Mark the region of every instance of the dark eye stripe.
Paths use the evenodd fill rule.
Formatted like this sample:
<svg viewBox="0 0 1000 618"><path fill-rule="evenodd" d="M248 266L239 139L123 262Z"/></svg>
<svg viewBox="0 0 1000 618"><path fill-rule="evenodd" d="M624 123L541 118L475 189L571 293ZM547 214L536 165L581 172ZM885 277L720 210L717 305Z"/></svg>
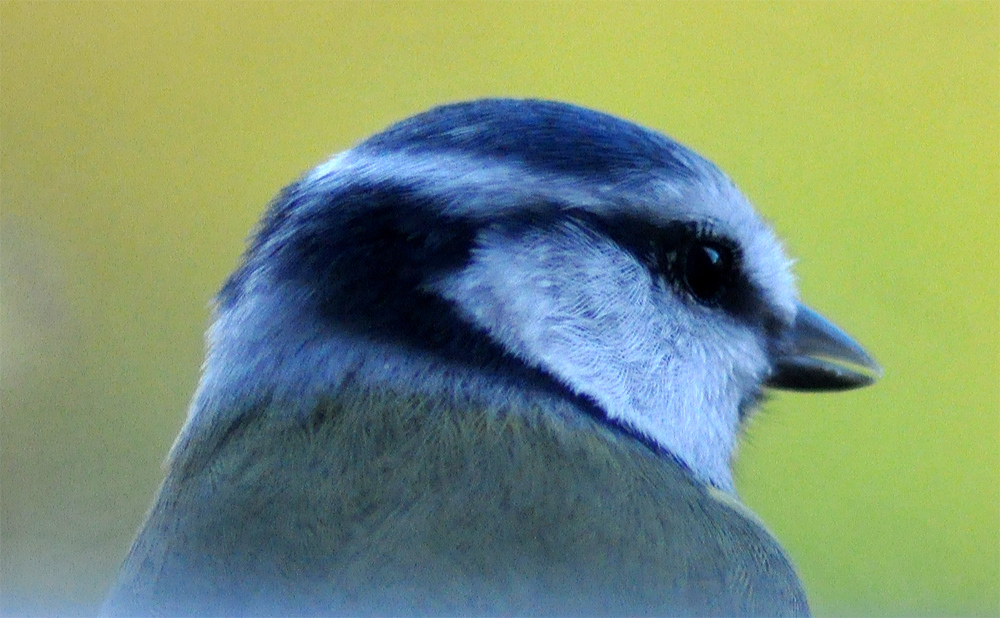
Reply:
<svg viewBox="0 0 1000 618"><path fill-rule="evenodd" d="M649 271L653 281L663 280L697 304L719 308L735 319L771 333L781 329L781 321L767 304L764 294L748 276L744 269L742 253L737 243L726 236L718 234L708 222L678 221L662 225L656 225L646 220L628 216L600 217L589 212L573 211L569 216L599 233L606 235L624 249L632 253ZM685 280L685 266L691 266L691 252L699 247L707 247L717 252L723 260L730 260L730 266L717 275L725 279L714 284L709 280L696 283L689 278ZM700 272L710 278L712 272Z"/></svg>
<svg viewBox="0 0 1000 618"><path fill-rule="evenodd" d="M307 282L322 313L334 323L381 336L394 334L418 346L431 345L451 349L468 334L451 332L458 320L448 314L448 304L426 293L424 284L443 273L465 267L482 225L498 226L514 232L520 228L544 229L572 222L607 237L637 258L649 271L652 281L662 280L696 304L719 309L735 319L770 333L780 330L781 322L765 301L764 295L744 272L739 246L704 222L679 221L660 226L630 215L605 216L555 203L537 203L486 221L460 216L445 216L439 203L408 186L388 182L366 186L343 187L329 194L302 192L298 184L287 188L277 199L261 223L244 262L219 293L222 307L237 302L251 271L260 260L253 255L268 252L275 277ZM691 253L700 243L731 256L731 281L727 280L717 296L712 282L685 280L683 266L691 264ZM313 209L308 217L293 216L303 200L336 203L337 208ZM704 263L693 270L711 275ZM454 354L464 357L468 353L455 349Z"/></svg>

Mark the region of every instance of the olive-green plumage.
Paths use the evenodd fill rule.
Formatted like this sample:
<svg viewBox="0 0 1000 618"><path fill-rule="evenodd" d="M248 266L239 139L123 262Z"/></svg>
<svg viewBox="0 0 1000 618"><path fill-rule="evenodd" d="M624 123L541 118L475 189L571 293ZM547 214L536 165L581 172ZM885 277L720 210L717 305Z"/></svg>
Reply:
<svg viewBox="0 0 1000 618"><path fill-rule="evenodd" d="M488 409L349 386L291 421L280 407L265 405L243 411L236 423L178 442L167 477L104 611L113 614L365 614L544 614L803 615L809 611L795 571L774 539L754 518L698 482L680 464L586 416L569 421L544 410Z"/></svg>

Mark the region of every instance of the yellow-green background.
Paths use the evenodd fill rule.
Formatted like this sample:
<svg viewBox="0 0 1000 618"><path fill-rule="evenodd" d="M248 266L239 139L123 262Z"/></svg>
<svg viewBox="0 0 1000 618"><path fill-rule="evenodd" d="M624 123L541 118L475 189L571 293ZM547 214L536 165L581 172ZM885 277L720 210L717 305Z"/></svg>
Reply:
<svg viewBox="0 0 1000 618"><path fill-rule="evenodd" d="M797 264L803 298L854 334L885 364L885 378L873 388L841 395L776 394L749 431L737 468L740 493L776 533L797 563L817 614L997 614L1000 610L1000 7L997 3L696 3L414 4L0 3L0 184L2 476L0 480L0 608L7 612L92 612L110 582L161 476L161 465L197 379L209 299L238 258L246 235L271 195L301 172L388 123L438 103L488 95L553 97L605 110L657 128L694 147L726 169L786 239Z"/></svg>

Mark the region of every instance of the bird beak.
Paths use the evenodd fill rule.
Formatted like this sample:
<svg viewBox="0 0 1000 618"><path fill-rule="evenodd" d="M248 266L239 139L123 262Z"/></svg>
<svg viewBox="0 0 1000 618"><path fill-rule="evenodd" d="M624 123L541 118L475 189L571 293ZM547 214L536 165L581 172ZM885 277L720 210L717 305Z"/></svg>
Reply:
<svg viewBox="0 0 1000 618"><path fill-rule="evenodd" d="M799 304L796 318L784 346L773 359L772 372L765 382L765 386L777 389L803 391L834 391L854 389L872 384L882 375L882 368L866 351L847 334L823 317L805 305ZM862 371L847 367L834 361L845 361L866 370Z"/></svg>

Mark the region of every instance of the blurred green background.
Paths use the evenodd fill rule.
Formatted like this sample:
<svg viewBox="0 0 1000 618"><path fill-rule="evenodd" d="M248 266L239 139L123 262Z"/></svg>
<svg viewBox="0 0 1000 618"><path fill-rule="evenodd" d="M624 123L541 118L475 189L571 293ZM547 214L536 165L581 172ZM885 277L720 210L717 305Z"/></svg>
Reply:
<svg viewBox="0 0 1000 618"><path fill-rule="evenodd" d="M1000 6L997 2L903 3L469 3L0 3L0 391L2 410L0 501L0 609L7 613L92 613L103 596L162 475L161 464L198 378L209 299L238 259L245 238L270 196L301 172L391 122L439 103L490 95L553 97L605 110L663 131L710 157L729 173L785 237L797 264L803 298L856 336L885 364L886 376L875 388L839 395L775 394L745 438L737 468L740 493L767 523L797 563L817 614L910 615L996 615L1000 610Z"/></svg>

